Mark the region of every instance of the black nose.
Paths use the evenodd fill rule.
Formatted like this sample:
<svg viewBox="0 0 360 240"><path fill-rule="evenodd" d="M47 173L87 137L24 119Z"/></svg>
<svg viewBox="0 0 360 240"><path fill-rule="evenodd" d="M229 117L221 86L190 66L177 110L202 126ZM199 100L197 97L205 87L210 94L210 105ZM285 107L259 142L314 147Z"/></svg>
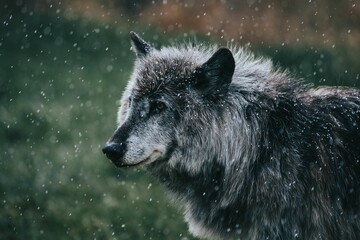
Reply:
<svg viewBox="0 0 360 240"><path fill-rule="evenodd" d="M118 161L122 158L125 153L126 149L126 144L124 143L113 143L109 142L111 143L107 143L102 150L106 157L113 161Z"/></svg>

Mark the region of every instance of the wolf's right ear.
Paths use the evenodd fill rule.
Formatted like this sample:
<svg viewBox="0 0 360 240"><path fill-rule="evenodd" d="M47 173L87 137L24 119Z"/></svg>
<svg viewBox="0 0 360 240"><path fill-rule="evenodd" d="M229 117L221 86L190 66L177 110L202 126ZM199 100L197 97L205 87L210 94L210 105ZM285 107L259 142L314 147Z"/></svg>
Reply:
<svg viewBox="0 0 360 240"><path fill-rule="evenodd" d="M195 87L201 91L205 95L211 95L215 94L220 91L225 90L229 85L231 83L235 68L235 61L231 51L226 48L220 48L211 56L209 60L196 69L196 82Z"/></svg>
<svg viewBox="0 0 360 240"><path fill-rule="evenodd" d="M152 49L151 45L146 42L141 38L140 39L139 35L132 31L130 33L130 37L132 45L132 47L135 52L137 56L137 57L141 58L147 55Z"/></svg>

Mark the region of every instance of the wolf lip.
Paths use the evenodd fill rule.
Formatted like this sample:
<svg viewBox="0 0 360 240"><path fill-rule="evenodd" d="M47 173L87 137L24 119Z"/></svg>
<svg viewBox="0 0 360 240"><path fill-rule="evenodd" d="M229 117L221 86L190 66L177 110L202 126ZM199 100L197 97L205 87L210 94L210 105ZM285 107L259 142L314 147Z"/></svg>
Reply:
<svg viewBox="0 0 360 240"><path fill-rule="evenodd" d="M122 168L126 168L135 167L145 164L150 160L150 158L146 158L146 159L137 163L133 164L128 164L123 162L119 162L113 161L113 162L117 167Z"/></svg>
<svg viewBox="0 0 360 240"><path fill-rule="evenodd" d="M161 153L160 151L156 150L152 152L152 154L143 160L139 162L132 164L130 164L118 161L113 161L116 166L120 168L136 167L139 166L145 165L152 162L156 160L160 157Z"/></svg>

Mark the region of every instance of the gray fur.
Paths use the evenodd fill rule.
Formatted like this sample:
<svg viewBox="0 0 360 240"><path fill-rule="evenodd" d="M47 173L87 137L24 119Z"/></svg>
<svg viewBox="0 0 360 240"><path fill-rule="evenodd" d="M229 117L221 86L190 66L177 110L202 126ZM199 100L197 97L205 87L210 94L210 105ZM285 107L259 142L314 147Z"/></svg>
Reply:
<svg viewBox="0 0 360 240"><path fill-rule="evenodd" d="M360 239L360 91L355 89L332 87L309 88L285 72L274 68L270 60L254 58L252 54L240 48L219 49L215 46L199 46L189 45L165 47L160 50L156 50L134 33L131 33L132 44L137 56L133 73L122 97L118 117L118 128L103 149L104 153L119 167L143 165L167 187L172 195L185 209L185 219L188 223L190 232L197 236L207 238L234 238L254 240L267 239L351 239Z"/></svg>

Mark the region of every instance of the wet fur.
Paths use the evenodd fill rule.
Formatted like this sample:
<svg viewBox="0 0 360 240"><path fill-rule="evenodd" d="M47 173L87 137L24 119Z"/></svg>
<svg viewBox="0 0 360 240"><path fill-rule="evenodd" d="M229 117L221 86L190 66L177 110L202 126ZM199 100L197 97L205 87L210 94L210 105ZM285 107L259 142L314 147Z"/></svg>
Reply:
<svg viewBox="0 0 360 240"><path fill-rule="evenodd" d="M128 112L135 107L126 107L130 98L149 99L155 94L171 104L167 120L153 129L166 141L166 149L163 156L147 165L147 169L167 187L174 199L178 200L185 210L185 219L189 224L190 231L197 236L210 238L269 239L334 239L360 239L360 90L337 87L309 88L288 74L273 67L271 61L254 58L252 54L240 48L231 47L235 63L235 70L229 84L210 86L198 83L199 77L196 73L217 50L216 46L185 46L165 47L160 50L145 48L133 41L133 45L138 56L132 76L122 98L122 106L119 111L119 131L124 131L123 125L127 123ZM141 133L137 129L138 141L141 141ZM134 117L132 123L142 122ZM118 141L113 137L111 141Z"/></svg>

